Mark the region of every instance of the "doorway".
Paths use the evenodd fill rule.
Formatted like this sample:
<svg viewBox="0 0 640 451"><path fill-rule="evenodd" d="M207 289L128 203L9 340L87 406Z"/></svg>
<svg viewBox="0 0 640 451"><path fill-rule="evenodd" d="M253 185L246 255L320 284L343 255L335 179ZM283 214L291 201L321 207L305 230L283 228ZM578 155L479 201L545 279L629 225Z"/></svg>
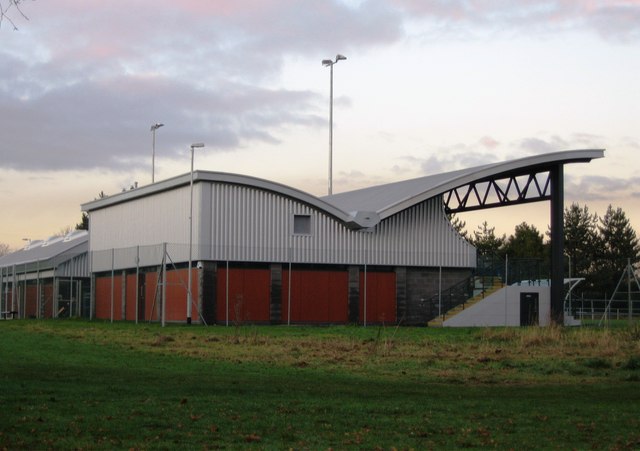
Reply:
<svg viewBox="0 0 640 451"><path fill-rule="evenodd" d="M530 326L539 324L538 317L539 319L539 293L535 292L522 292L520 295L520 326Z"/></svg>

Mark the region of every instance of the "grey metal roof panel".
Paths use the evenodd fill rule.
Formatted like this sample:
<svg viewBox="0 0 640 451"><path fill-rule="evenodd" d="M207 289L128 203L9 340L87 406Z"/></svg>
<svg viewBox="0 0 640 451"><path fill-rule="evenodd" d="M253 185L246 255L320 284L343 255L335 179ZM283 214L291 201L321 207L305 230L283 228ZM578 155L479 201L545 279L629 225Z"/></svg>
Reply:
<svg viewBox="0 0 640 451"><path fill-rule="evenodd" d="M455 178L460 174L465 174L470 170L466 170L437 174L381 185L345 192L323 197L322 199L346 211L356 211L360 210L369 211L380 213L387 207L393 205L402 200L411 198Z"/></svg>
<svg viewBox="0 0 640 451"><path fill-rule="evenodd" d="M480 181L487 178L534 169L548 167L552 165L579 162L588 162L592 159L604 157L604 149L590 149L588 150L572 150L532 156L514 160L504 161L451 172L438 174L382 185L326 196L321 199L345 211L370 211L375 212L383 219L420 202L440 195L450 190L474 181Z"/></svg>
<svg viewBox="0 0 640 451"><path fill-rule="evenodd" d="M10 267L14 265L18 265L50 261L63 254L75 249L74 254L88 251L88 242L89 236L87 231L74 231L63 237L53 237L43 241L33 241L24 248L9 254L0 257L0 267Z"/></svg>

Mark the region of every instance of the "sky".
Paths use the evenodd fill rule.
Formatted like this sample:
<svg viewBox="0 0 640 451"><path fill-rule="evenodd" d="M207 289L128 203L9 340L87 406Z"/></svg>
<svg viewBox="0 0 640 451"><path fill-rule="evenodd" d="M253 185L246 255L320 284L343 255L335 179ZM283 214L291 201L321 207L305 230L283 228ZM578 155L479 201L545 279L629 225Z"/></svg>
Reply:
<svg viewBox="0 0 640 451"><path fill-rule="evenodd" d="M151 183L152 123L166 124L156 132L155 181L189 172L191 143L204 142L205 148L195 150L195 169L238 173L273 180L319 196L326 195L328 184L330 70L320 62L340 54L348 57L333 66L333 193L494 162L563 150L605 148L605 159L565 167L565 202L586 205L601 217L609 204L622 208L640 233L640 89L640 0L317 0L148 0L93 2L84 0L24 1L20 11L9 9L0 29L0 243L19 248L26 239L44 239L81 221L80 205L98 197ZM549 202L461 214L470 231L485 221L508 236L523 220L545 232L549 223Z"/></svg>

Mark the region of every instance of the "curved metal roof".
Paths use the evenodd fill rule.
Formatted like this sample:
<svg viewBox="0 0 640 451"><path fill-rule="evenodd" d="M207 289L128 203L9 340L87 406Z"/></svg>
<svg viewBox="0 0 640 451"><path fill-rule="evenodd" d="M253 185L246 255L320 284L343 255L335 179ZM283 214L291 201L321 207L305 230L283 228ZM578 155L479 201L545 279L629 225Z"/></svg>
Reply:
<svg viewBox="0 0 640 451"><path fill-rule="evenodd" d="M438 174L346 192L324 197L325 201L345 211L373 211L383 219L426 200L443 194L453 189L467 184L505 175L515 175L527 173L534 170L539 170L560 164L583 162L588 162L596 158L604 157L604 149L593 150L571 150L539 155L501 162L450 172Z"/></svg>
<svg viewBox="0 0 640 451"><path fill-rule="evenodd" d="M348 227L355 228L369 227L378 222L377 217L360 213L353 215L318 197L292 187L272 181L245 175L228 173L196 170L194 174L194 183L205 181L209 182L242 185L273 192L291 198L320 210L342 222ZM169 179L102 198L81 205L82 211L90 211L97 210L138 198L147 196L190 184L190 173Z"/></svg>
<svg viewBox="0 0 640 451"><path fill-rule="evenodd" d="M87 231L83 230L74 230L65 236L59 237L51 237L46 240L33 241L23 248L12 253L0 257L0 267L10 267L16 265L22 265L40 262L45 266L50 262L55 261L59 262L60 256L75 249L74 253L79 253L86 252L88 248L88 242L89 236Z"/></svg>
<svg viewBox="0 0 640 451"><path fill-rule="evenodd" d="M372 227L383 219L450 190L468 183L505 174L516 174L560 164L579 162L587 162L604 156L604 150L577 150L558 152L489 164L477 167L423 177L341 193L330 196L318 197L283 184L245 175L206 171L194 171L194 183L202 181L243 185L269 191L291 198L320 210L342 222L348 227L357 229ZM190 173L85 203L81 207L83 211L91 211L183 186L190 184Z"/></svg>

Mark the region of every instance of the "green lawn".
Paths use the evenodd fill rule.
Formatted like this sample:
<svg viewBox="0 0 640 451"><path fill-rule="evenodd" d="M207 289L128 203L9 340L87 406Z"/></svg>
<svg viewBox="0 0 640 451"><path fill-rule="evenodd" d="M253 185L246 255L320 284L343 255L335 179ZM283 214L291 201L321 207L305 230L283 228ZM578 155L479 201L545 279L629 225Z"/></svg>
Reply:
<svg viewBox="0 0 640 451"><path fill-rule="evenodd" d="M77 321L0 321L0 449L378 449L485 448L510 449L637 449L640 445L640 334L637 327L606 329L451 329L356 327L200 327L117 324Z"/></svg>

